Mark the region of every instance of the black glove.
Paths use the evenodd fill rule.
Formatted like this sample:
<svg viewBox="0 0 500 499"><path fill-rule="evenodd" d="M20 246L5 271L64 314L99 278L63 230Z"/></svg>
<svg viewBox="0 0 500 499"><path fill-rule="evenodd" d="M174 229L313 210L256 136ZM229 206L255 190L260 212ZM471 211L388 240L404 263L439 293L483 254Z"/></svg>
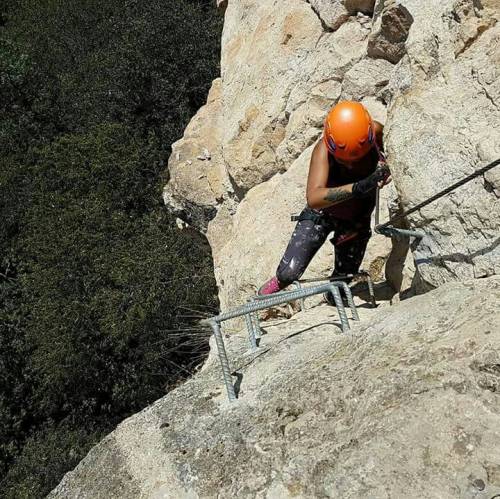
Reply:
<svg viewBox="0 0 500 499"><path fill-rule="evenodd" d="M385 180L390 174L388 167L378 167L372 174L365 178L353 184L352 191L353 197L358 198L362 197L366 195L372 190L377 187L378 182Z"/></svg>

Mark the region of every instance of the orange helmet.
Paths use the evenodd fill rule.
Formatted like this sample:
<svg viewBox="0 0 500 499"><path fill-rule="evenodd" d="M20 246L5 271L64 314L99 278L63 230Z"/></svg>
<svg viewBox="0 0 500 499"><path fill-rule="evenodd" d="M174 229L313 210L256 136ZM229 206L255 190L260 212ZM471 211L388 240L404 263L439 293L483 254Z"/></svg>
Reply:
<svg viewBox="0 0 500 499"><path fill-rule="evenodd" d="M366 155L373 145L375 141L375 136L372 118L366 109L361 103L350 101L343 101L334 106L329 112L325 121L323 139L328 150L336 158L346 161L355 161Z"/></svg>

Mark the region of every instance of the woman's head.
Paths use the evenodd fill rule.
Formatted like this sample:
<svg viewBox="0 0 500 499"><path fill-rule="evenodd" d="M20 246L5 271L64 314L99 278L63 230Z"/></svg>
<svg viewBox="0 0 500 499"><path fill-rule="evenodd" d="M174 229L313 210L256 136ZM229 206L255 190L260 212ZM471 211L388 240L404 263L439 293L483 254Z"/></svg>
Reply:
<svg viewBox="0 0 500 499"><path fill-rule="evenodd" d="M375 132L372 118L366 109L361 103L350 101L342 101L333 107L328 114L325 121L323 138L328 151L337 159L347 162L357 161L368 153L375 141Z"/></svg>

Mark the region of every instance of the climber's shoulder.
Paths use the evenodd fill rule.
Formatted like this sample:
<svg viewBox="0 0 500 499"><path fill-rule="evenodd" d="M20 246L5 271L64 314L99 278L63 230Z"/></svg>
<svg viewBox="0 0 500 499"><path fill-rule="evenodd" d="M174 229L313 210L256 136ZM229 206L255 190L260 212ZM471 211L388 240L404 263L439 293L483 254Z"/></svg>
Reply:
<svg viewBox="0 0 500 499"><path fill-rule="evenodd" d="M311 157L311 165L328 167L328 150L322 138L320 138L315 145L312 152Z"/></svg>
<svg viewBox="0 0 500 499"><path fill-rule="evenodd" d="M326 186L329 173L329 169L328 150L322 138L320 138L315 145L312 152L310 161L307 185L307 192L312 188L322 187Z"/></svg>
<svg viewBox="0 0 500 499"><path fill-rule="evenodd" d="M378 146L382 149L383 149L383 135L384 125L379 122L375 120L373 122L375 135L377 142Z"/></svg>

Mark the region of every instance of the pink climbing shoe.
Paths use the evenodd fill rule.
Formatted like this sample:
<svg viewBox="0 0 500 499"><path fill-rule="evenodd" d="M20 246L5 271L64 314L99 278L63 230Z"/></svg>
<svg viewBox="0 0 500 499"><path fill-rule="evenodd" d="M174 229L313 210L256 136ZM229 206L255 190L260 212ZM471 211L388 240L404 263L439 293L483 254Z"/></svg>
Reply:
<svg viewBox="0 0 500 499"><path fill-rule="evenodd" d="M264 284L262 285L258 291L258 295L267 295L275 293L281 290L280 284L276 276L275 276L270 279Z"/></svg>

